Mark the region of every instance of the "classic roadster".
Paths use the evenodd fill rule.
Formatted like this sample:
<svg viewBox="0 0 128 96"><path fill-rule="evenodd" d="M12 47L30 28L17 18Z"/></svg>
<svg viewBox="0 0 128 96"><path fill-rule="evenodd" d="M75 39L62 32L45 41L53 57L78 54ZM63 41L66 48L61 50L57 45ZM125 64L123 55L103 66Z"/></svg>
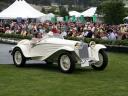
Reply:
<svg viewBox="0 0 128 96"><path fill-rule="evenodd" d="M92 40L89 44L79 41L67 40L62 37L63 36L57 35L51 35L47 34L39 41L41 42L32 43L32 40L26 40L28 39L22 40L17 44L17 45L13 47L11 53L13 57L14 64L18 67L24 66L26 61L29 60L38 60L45 61L49 64L55 62L59 63L58 64L58 66L61 72L67 73L71 73L75 69L75 65L78 64L80 64L82 68L83 67L91 66L93 69L98 70L104 70L108 63L108 57L105 51L103 50L107 47L103 46L105 45L97 44L93 41Z"/></svg>

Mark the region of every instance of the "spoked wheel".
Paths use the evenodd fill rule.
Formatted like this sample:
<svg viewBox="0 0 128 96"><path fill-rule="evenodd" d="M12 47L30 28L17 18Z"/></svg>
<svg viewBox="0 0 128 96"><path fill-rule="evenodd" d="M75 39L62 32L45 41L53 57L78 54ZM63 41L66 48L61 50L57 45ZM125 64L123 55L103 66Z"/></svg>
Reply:
<svg viewBox="0 0 128 96"><path fill-rule="evenodd" d="M93 64L92 63L92 68L96 70L104 70L108 64L108 57L105 51L104 50L100 50L99 53L99 61L97 63Z"/></svg>
<svg viewBox="0 0 128 96"><path fill-rule="evenodd" d="M72 56L70 54L66 53L61 55L60 56L58 60L59 67L60 71L65 73L69 73L73 72L73 71L75 68L75 62L73 60Z"/></svg>
<svg viewBox="0 0 128 96"><path fill-rule="evenodd" d="M26 59L23 55L22 51L18 48L15 48L12 55L13 55L13 60L14 64L18 67L24 66L26 61Z"/></svg>

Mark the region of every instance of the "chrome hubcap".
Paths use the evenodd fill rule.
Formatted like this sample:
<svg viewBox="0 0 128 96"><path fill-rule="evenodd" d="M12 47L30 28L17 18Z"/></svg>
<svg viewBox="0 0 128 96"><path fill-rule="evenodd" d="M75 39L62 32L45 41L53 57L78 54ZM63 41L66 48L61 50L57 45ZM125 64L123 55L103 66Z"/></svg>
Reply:
<svg viewBox="0 0 128 96"><path fill-rule="evenodd" d="M15 61L17 65L20 65L22 61L22 56L20 52L18 51L16 51L14 57Z"/></svg>
<svg viewBox="0 0 128 96"><path fill-rule="evenodd" d="M70 63L70 58L66 55L62 55L60 59L60 65L62 69L66 71L70 69L71 61Z"/></svg>

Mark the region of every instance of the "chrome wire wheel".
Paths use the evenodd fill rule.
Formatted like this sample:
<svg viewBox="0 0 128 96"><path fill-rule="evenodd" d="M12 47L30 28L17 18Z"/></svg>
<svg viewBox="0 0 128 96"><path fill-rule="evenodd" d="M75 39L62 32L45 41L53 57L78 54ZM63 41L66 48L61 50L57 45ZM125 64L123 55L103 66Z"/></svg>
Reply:
<svg viewBox="0 0 128 96"><path fill-rule="evenodd" d="M20 51L16 51L14 55L14 58L17 65L20 65L22 61L22 55Z"/></svg>
<svg viewBox="0 0 128 96"><path fill-rule="evenodd" d="M72 73L74 71L75 67L75 62L72 55L69 53L64 53L60 55L58 59L58 64L60 65L58 65L61 72L66 73Z"/></svg>
<svg viewBox="0 0 128 96"><path fill-rule="evenodd" d="M14 64L18 67L24 66L26 61L26 59L23 54L20 48L15 48L13 51L12 56L13 54L13 60Z"/></svg>
<svg viewBox="0 0 128 96"><path fill-rule="evenodd" d="M70 69L71 64L69 56L65 55L62 55L60 59L60 65L62 69L66 71Z"/></svg>

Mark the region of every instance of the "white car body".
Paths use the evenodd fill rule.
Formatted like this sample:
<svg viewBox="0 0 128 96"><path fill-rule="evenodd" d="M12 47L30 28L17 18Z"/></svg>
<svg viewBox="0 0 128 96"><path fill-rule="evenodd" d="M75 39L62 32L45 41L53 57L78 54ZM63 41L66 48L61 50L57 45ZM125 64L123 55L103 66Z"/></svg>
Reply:
<svg viewBox="0 0 128 96"><path fill-rule="evenodd" d="M15 48L20 48L25 58L27 58L33 60L38 60L45 61L43 60L53 61L51 62L57 61L60 55L66 52L67 53L69 52L73 58L73 60L77 63L81 64L81 67L91 66L89 65L93 63L99 62L99 50L107 48L104 45L100 44L92 44L94 43L93 41L90 45L79 41L68 40L61 38L57 36L45 35L39 43L33 44L31 40L26 40L26 39L21 41L13 48L12 53Z"/></svg>

